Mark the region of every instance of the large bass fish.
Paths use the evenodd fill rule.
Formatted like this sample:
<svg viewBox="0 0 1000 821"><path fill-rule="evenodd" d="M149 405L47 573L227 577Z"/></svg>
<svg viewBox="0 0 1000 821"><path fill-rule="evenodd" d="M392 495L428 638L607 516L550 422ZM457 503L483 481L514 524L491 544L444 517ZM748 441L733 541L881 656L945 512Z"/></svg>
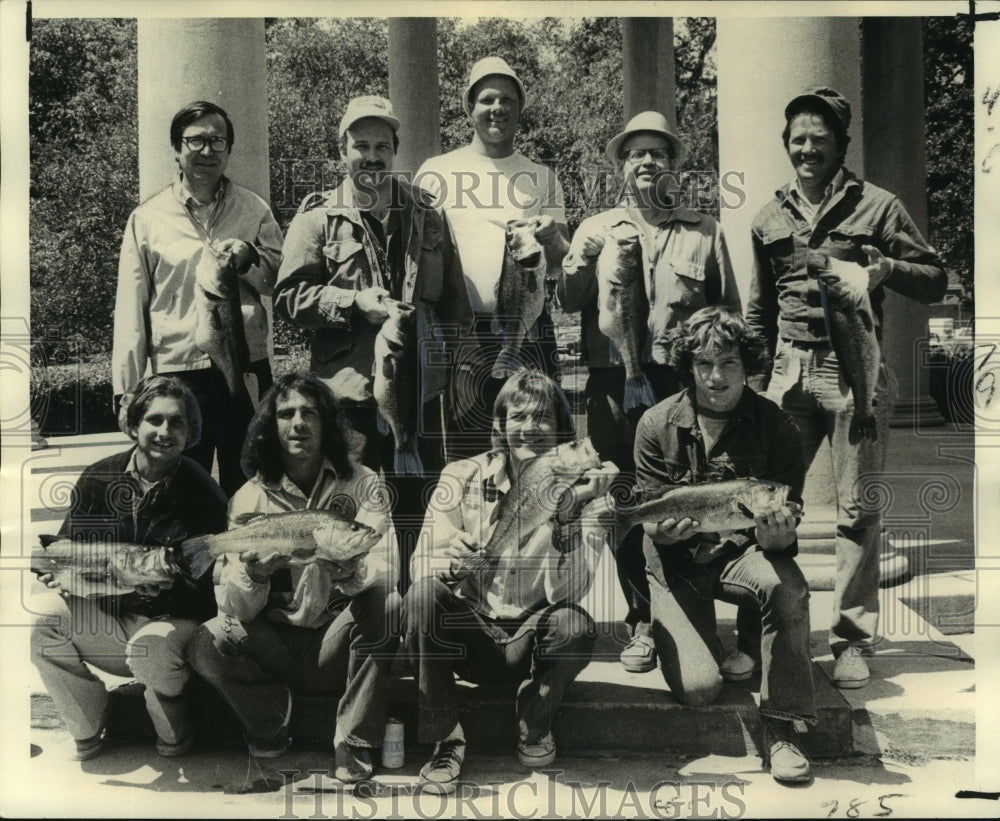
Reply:
<svg viewBox="0 0 1000 821"><path fill-rule="evenodd" d="M505 379L524 366L520 353L524 339L541 315L545 304L545 274L547 266L544 252L534 233L538 223L537 219L511 220L507 223L505 245L501 274L496 287L496 304L492 332L502 338L502 348L491 371L492 378Z"/></svg>

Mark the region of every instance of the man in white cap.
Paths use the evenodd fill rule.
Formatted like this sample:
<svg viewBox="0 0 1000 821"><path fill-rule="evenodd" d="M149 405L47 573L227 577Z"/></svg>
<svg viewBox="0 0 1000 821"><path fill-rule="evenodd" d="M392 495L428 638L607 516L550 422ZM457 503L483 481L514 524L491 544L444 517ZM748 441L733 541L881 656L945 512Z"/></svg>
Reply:
<svg viewBox="0 0 1000 821"><path fill-rule="evenodd" d="M313 330L311 370L329 385L346 417L363 442L359 462L375 470L384 469L395 500L393 513L402 553L400 566L406 569L423 514L422 494L426 485L432 487L445 460L441 403L472 322L471 308L444 217L431 206L427 194L392 173L400 126L389 100L374 95L352 98L339 125L340 152L349 172L339 188L306 196L288 230L274 298L276 312L297 326ZM406 390L417 392L417 419L407 419L413 431L424 475L399 475L395 469L395 438L379 429L373 386L376 338L395 301L415 305L417 362Z"/></svg>
<svg viewBox="0 0 1000 821"><path fill-rule="evenodd" d="M936 252L929 246L896 196L856 177L844 167L851 116L850 104L836 89L816 86L793 98L786 107L783 143L795 173L790 183L777 190L752 222L754 265L747 315L748 324L767 341L774 363L766 394L792 416L802 435L807 469L824 437L830 442L838 510L836 534L837 570L834 593L833 622L829 639L836 662L832 676L837 687L851 689L866 686L871 675L866 661L876 637L879 609L880 511L862 503L865 477L874 477L883 469L892 399L890 377L882 361L875 390L875 439L853 436L854 396L845 386L845 363L838 361L826 323L820 277L833 267L853 269L867 282L876 337L882 336L882 305L886 288L927 305L943 298L948 279Z"/></svg>
<svg viewBox="0 0 1000 821"><path fill-rule="evenodd" d="M589 368L585 393L589 436L603 459L614 462L621 470L619 482L627 482L635 476L633 453L636 425L646 408L681 390L679 376L667 363L667 333L702 307L718 303L739 312L741 304L721 226L716 220L680 205L675 181L686 150L661 113L649 110L635 115L606 146L607 160L623 169L623 199L613 208L585 219L575 233L556 288L557 299L566 312L581 312L581 353ZM643 372L651 390L644 403L632 408L625 404L625 369L610 340L599 329L597 259L613 226L617 231L636 231L642 252L645 290L648 301L648 342L643 351ZM649 590L640 529L634 529L616 549L617 572L629 609L625 620L632 638L621 654L622 665L630 672L648 672L656 667L656 655L651 633ZM722 672L730 678L747 678L752 670L726 671Z"/></svg>
<svg viewBox="0 0 1000 821"><path fill-rule="evenodd" d="M481 347L477 359L467 367L463 379L474 388L476 401L462 419L452 419L455 443L463 456L477 455L490 447L493 403L505 379L491 377L491 370L501 343L490 330L497 303L496 289L503 263L506 226L509 220L536 219L535 235L544 250L548 277L556 277L569 244L562 188L553 170L530 160L513 146L526 99L524 88L515 71L501 57L489 56L474 64L463 98L463 107L475 130L469 145L425 161L414 181L434 196L436 205L445 211L452 229L471 304L476 316L476 335ZM547 305L539 319L528 332L528 344L522 345L522 356L549 375L556 373L554 330Z"/></svg>

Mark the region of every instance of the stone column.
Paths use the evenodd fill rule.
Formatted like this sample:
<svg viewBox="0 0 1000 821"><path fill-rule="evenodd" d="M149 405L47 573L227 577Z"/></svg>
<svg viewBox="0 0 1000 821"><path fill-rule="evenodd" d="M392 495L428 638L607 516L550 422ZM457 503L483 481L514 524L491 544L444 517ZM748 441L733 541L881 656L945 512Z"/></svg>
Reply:
<svg viewBox="0 0 1000 821"><path fill-rule="evenodd" d="M138 18L138 134L140 202L169 185L177 168L169 138L170 123L174 114L190 102L204 99L223 107L234 126L234 142L226 175L270 203L269 136L264 20L233 18ZM274 328L271 297L262 297L270 328ZM273 334L268 339L269 358L273 361Z"/></svg>
<svg viewBox="0 0 1000 821"><path fill-rule="evenodd" d="M624 110L624 122L643 110L656 110L666 115L669 122L676 125L675 73L673 39L673 20L669 17L656 18L622 18Z"/></svg>
<svg viewBox="0 0 1000 821"><path fill-rule="evenodd" d="M437 58L437 26L435 18L389 18L388 30L389 68L389 95L396 114L400 121L400 147L394 164L395 170L415 173L426 158L440 154L440 91Z"/></svg>
<svg viewBox="0 0 1000 821"><path fill-rule="evenodd" d="M864 96L864 140L865 178L897 195L922 233L927 236L927 214L922 39L920 18L864 18L862 25ZM890 425L910 427L944 424L944 419L930 395L925 357L927 350L929 307L885 289L883 340L883 354L888 366L898 381L898 395Z"/></svg>
<svg viewBox="0 0 1000 821"><path fill-rule="evenodd" d="M218 18L158 18L140 17L138 23L138 91L140 200L144 200L169 184L177 167L169 140L169 125L174 114L187 103L203 99L216 103L227 111L234 126L235 140L226 175L269 201L268 116L264 30L264 19Z"/></svg>

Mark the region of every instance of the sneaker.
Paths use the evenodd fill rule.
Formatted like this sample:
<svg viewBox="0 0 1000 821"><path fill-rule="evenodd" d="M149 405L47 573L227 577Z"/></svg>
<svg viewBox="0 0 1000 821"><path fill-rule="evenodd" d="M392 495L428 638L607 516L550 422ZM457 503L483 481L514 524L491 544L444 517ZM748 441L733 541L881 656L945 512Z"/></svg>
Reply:
<svg viewBox="0 0 1000 821"><path fill-rule="evenodd" d="M335 746L335 766L334 777L345 783L354 783L370 779L373 773L373 764L370 750L367 748L349 744L345 741L339 741Z"/></svg>
<svg viewBox="0 0 1000 821"><path fill-rule="evenodd" d="M636 634L620 655L620 660L626 671L633 673L644 673L653 670L656 666L656 656L654 644L650 637Z"/></svg>
<svg viewBox="0 0 1000 821"><path fill-rule="evenodd" d="M271 759L280 757L289 749L292 739L286 735L264 741L255 741L251 740L248 745L250 754L253 758Z"/></svg>
<svg viewBox="0 0 1000 821"><path fill-rule="evenodd" d="M728 682L738 682L750 679L759 668L758 662L748 654L736 649L725 658L720 666L720 672L724 680Z"/></svg>
<svg viewBox="0 0 1000 821"><path fill-rule="evenodd" d="M769 764L772 776L776 781L799 782L810 780L810 763L801 746L792 721L764 717L763 746L766 759L765 764Z"/></svg>
<svg viewBox="0 0 1000 821"><path fill-rule="evenodd" d="M837 688L846 689L854 689L866 686L870 679L870 672L864 656L864 649L858 645L848 645L840 655L835 664L833 672L833 683Z"/></svg>
<svg viewBox="0 0 1000 821"><path fill-rule="evenodd" d="M552 764L556 756L556 746L552 734L548 733L533 743L519 742L517 749L518 758L521 765L530 768L539 768Z"/></svg>
<svg viewBox="0 0 1000 821"><path fill-rule="evenodd" d="M99 755L104 750L107 745L107 732L106 728L102 728L99 732L90 738L79 740L75 740L75 750L74 759L78 761L83 761L91 759Z"/></svg>
<svg viewBox="0 0 1000 821"><path fill-rule="evenodd" d="M452 739L437 743L431 760L421 768L419 787L425 791L440 794L450 794L456 790L456 782L460 774L465 754L465 739Z"/></svg>
<svg viewBox="0 0 1000 821"><path fill-rule="evenodd" d="M176 757L188 754L192 749L194 745L194 735L191 733L181 738L177 743L168 743L157 736L156 747L157 752L160 756L167 757Z"/></svg>

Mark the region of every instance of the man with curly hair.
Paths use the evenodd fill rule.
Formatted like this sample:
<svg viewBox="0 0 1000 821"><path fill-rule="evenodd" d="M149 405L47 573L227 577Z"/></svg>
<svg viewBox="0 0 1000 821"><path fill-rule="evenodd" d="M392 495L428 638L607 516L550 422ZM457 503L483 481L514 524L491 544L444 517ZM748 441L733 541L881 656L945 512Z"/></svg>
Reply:
<svg viewBox="0 0 1000 821"><path fill-rule="evenodd" d="M640 420L636 434L635 457L638 490L648 498L682 486L751 477L789 485L788 502L776 510L758 513L750 528L726 533L707 532L691 516L644 524L644 547L650 591L653 638L664 678L675 698L683 703L698 706L712 702L722 689L722 647L716 632L715 599L724 600L758 615L761 626L760 645L752 650L760 656L762 674L760 708L764 731L762 753L777 781L804 781L810 778L810 764L798 742L794 722L816 723L809 639L809 587L793 558L797 552L797 519L800 512L805 471L798 432L788 415L746 385L747 376L764 371L768 363L763 341L751 332L741 314L718 305L700 309L672 333L668 342L669 363L693 385L651 408Z"/></svg>

